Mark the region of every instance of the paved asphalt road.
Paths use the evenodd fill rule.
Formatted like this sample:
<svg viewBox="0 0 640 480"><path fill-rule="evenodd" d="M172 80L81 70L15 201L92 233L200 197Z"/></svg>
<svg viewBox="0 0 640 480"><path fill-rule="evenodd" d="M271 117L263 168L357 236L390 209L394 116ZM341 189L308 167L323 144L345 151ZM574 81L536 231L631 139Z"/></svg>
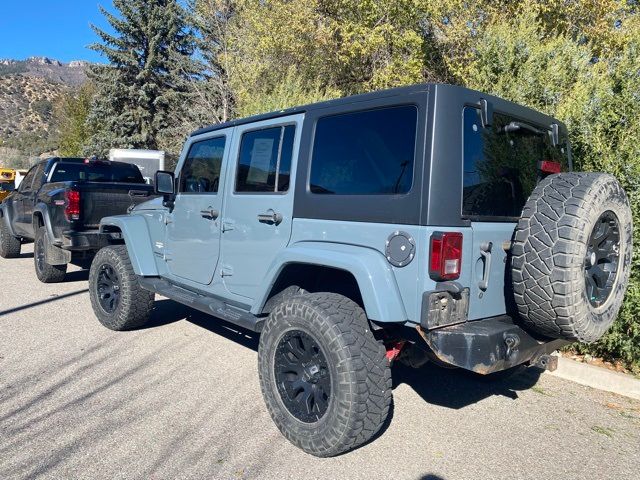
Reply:
<svg viewBox="0 0 640 480"><path fill-rule="evenodd" d="M267 414L259 388L256 367L257 336L238 331L168 300L158 299L151 327L134 332L118 333L102 328L92 314L87 291L87 273L74 268L64 284L45 285L38 282L33 271L31 248L27 246L21 259L0 261L0 479L53 478L113 479L118 478L164 479L179 478L232 479L251 478L300 479L640 479L640 402L583 387L549 376L528 372L510 380L491 384L462 374L429 366L417 371L394 367L395 412L380 437L358 450L333 459L316 459L291 446L279 433Z"/></svg>

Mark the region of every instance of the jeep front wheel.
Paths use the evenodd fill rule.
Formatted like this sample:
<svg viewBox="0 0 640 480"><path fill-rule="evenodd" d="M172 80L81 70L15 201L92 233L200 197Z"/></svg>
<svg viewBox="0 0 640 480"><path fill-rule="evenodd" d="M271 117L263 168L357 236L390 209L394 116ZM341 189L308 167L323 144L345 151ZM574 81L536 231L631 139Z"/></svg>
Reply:
<svg viewBox="0 0 640 480"><path fill-rule="evenodd" d="M267 320L260 338L259 353L259 374L261 387L266 404L273 421L286 438L306 452L319 457L335 456L364 444L380 430L388 414L392 399L390 370L383 345L376 341L370 329L364 311L350 299L334 293L312 293L287 299L274 308Z"/></svg>
<svg viewBox="0 0 640 480"><path fill-rule="evenodd" d="M153 308L154 294L142 288L133 269L125 245L104 247L96 254L91 265L89 277L89 290L92 307L99 321L107 328L118 331L134 329L141 326L147 322Z"/></svg>

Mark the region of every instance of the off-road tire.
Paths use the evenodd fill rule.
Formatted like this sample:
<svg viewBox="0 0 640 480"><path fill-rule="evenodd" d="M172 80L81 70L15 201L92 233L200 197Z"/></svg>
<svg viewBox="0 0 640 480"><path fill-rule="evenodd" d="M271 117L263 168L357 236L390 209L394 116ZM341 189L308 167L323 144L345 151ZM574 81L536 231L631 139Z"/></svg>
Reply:
<svg viewBox="0 0 640 480"><path fill-rule="evenodd" d="M524 324L542 335L574 341L591 342L598 340L614 321L621 306L629 278L632 250L632 222L630 206L624 190L612 175L597 173L562 173L547 177L538 184L526 204L516 230L512 251L512 277L516 306ZM618 251L616 275L608 275L611 290L605 300L594 305L587 294L586 268L594 265L594 257L587 263L588 244L592 242L597 222L612 212L617 220L618 247L607 247L611 251Z"/></svg>
<svg viewBox="0 0 640 480"><path fill-rule="evenodd" d="M112 330L118 331L129 330L141 327L149 320L153 307L155 295L141 287L131 264L125 245L116 245L103 248L96 254L91 265L89 276L89 290L91 303L95 314L102 325ZM113 311L108 311L100 304L100 288L99 283L101 270L110 267L117 277L119 298Z"/></svg>
<svg viewBox="0 0 640 480"><path fill-rule="evenodd" d="M43 283L58 283L63 281L66 275L67 265L51 265L46 262L46 252L48 245L48 238L46 228L43 226L36 228L34 244L34 266L37 278Z"/></svg>
<svg viewBox="0 0 640 480"><path fill-rule="evenodd" d="M16 258L20 257L21 245L20 240L16 238L11 234L4 218L0 218L0 256L7 259Z"/></svg>
<svg viewBox="0 0 640 480"><path fill-rule="evenodd" d="M350 299L334 293L311 293L287 299L275 307L266 321L260 339L258 358L260 384L269 413L282 434L292 443L306 452L319 457L328 457L338 455L362 445L371 439L382 427L388 415L392 399L391 373L383 345L376 341L371 331L364 311ZM286 407L276 384L275 357L279 342L287 333L300 330L314 338L326 358L331 378L331 393L326 411L320 419L312 423L305 423L294 416Z"/></svg>

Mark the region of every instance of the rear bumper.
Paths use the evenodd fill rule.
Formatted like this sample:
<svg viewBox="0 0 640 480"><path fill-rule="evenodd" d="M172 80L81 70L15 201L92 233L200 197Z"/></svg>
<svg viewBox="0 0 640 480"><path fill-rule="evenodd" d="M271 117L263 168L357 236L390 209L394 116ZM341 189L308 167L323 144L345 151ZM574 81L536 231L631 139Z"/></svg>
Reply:
<svg viewBox="0 0 640 480"><path fill-rule="evenodd" d="M65 250L76 251L99 250L99 249L109 245L110 234L106 233L101 233L97 230L94 232L81 232L67 231L62 234L62 244L59 246Z"/></svg>
<svg viewBox="0 0 640 480"><path fill-rule="evenodd" d="M425 332L421 327L417 327L419 333L439 360L447 364L466 369L481 374L488 374L507 369L522 364L535 364L543 355L547 355L569 343L565 340L536 338L514 323L512 318L507 316L502 316L449 326Z"/></svg>

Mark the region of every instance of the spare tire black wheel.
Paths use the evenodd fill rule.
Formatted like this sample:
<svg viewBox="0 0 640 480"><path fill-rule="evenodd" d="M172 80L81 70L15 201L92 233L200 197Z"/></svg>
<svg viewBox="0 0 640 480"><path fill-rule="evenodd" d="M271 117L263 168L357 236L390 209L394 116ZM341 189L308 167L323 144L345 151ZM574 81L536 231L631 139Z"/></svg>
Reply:
<svg viewBox="0 0 640 480"><path fill-rule="evenodd" d="M632 217L628 199L622 187L612 175L597 173L562 173L547 177L538 184L526 204L516 230L512 253L512 274L515 302L523 322L534 331L546 336L574 341L591 342L598 340L613 323L621 306L629 278L632 252Z"/></svg>

